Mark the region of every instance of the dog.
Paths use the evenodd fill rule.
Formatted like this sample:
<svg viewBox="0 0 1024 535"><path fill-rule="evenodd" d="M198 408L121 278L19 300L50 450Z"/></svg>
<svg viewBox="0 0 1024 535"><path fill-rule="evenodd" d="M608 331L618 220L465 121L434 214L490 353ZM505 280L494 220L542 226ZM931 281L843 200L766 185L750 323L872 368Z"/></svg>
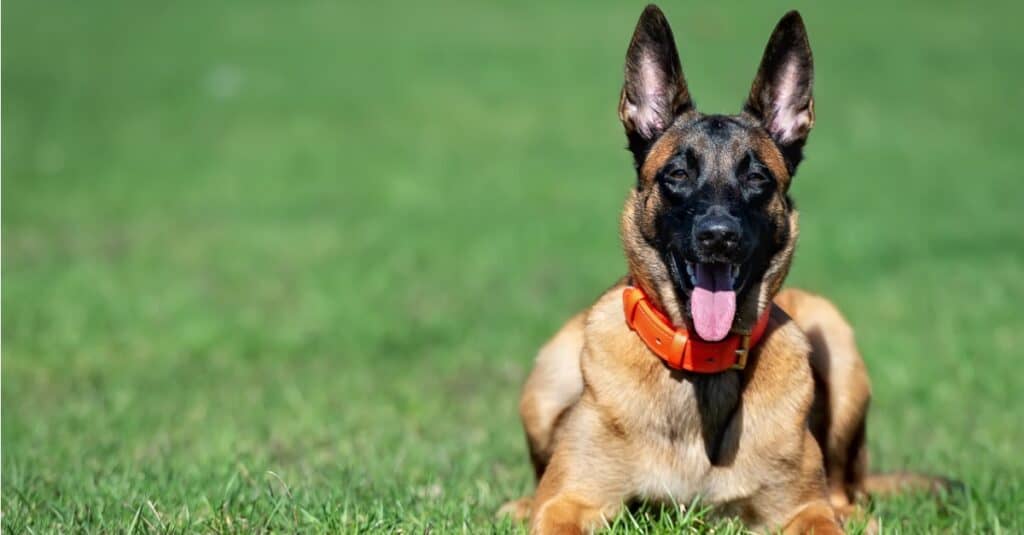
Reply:
<svg viewBox="0 0 1024 535"><path fill-rule="evenodd" d="M523 390L520 410L538 483L534 496L508 502L500 512L528 521L532 533L583 533L603 526L628 503L638 500L679 505L698 497L718 515L737 517L753 530L823 535L843 532L843 521L857 513L856 501L866 493L942 484L938 479L909 475L871 476L866 475L865 421L872 390L849 323L827 299L794 288L780 291L789 269L798 235L798 215L788 192L814 121L813 58L805 26L797 11L784 15L771 35L742 112L731 116L698 113L688 91L671 29L661 10L652 4L643 11L628 48L618 111L634 161L636 184L628 194L621 219L621 236L629 273L570 321L541 349Z"/></svg>

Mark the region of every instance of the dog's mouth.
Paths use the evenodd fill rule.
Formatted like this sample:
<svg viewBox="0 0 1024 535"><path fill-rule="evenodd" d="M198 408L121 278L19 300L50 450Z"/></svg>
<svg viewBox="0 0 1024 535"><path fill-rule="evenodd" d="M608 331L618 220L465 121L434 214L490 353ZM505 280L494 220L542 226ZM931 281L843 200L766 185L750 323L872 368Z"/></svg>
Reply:
<svg viewBox="0 0 1024 535"><path fill-rule="evenodd" d="M669 253L670 267L676 286L689 296L689 308L687 312L699 337L708 341L718 341L724 339L729 333L735 320L737 297L744 288L748 274L742 264L722 263L690 262L674 253Z"/></svg>

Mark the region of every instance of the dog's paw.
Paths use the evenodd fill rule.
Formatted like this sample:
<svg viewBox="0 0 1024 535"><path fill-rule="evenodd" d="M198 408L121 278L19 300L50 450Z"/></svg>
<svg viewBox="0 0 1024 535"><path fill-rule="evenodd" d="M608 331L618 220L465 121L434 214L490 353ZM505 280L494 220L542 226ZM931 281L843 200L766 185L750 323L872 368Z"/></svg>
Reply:
<svg viewBox="0 0 1024 535"><path fill-rule="evenodd" d="M865 535L878 535L880 531L879 525L877 519L861 506L857 505L846 505L835 508L837 518L847 532L854 533L859 533Z"/></svg>

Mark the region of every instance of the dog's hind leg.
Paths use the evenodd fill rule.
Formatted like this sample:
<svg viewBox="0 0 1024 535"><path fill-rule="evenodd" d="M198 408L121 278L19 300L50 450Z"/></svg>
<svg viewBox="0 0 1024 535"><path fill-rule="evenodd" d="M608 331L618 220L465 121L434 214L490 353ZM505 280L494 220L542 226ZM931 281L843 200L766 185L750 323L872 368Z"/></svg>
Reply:
<svg viewBox="0 0 1024 535"><path fill-rule="evenodd" d="M549 342L543 346L537 355L535 365L525 384L520 401L520 412L536 477L539 482L549 462L554 448L556 431L564 416L580 397L583 389L583 381L580 369L580 353L582 349L585 312L581 312L569 320ZM524 520L529 517L532 503L532 497L524 497L507 503L499 510L498 515L507 515Z"/></svg>
<svg viewBox="0 0 1024 535"><path fill-rule="evenodd" d="M873 496L883 496L891 494L910 492L921 492L939 495L945 492L959 493L964 491L965 487L963 483L950 478L905 472L894 472L890 473L869 474L864 478L862 491Z"/></svg>
<svg viewBox="0 0 1024 535"><path fill-rule="evenodd" d="M579 399L583 389L583 382L580 366L580 355L583 345L584 312L569 320L551 340L539 351L534 367L525 384L520 401L520 413L527 439L531 458L538 481L542 475L552 454L558 424L566 413Z"/></svg>
<svg viewBox="0 0 1024 535"><path fill-rule="evenodd" d="M852 328L832 303L822 297L796 289L786 289L777 296L775 302L788 313L807 336L812 346L812 363L816 385L815 401L810 418L810 427L824 454L830 501L841 519L867 523L867 533L876 532L876 524L856 503L869 495L882 495L905 491L937 492L962 488L959 483L943 478L908 473L867 474L868 457L865 438L866 418L871 392L866 368L856 345Z"/></svg>

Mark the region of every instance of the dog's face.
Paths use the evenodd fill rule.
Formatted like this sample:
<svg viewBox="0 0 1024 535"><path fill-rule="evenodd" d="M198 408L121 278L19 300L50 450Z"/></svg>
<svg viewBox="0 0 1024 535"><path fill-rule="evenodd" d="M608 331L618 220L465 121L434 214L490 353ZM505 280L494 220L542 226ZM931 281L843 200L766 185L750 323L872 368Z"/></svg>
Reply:
<svg viewBox="0 0 1024 535"><path fill-rule="evenodd" d="M623 239L633 278L677 322L684 322L703 339L716 342L734 331L745 332L779 289L788 269L796 236L796 214L786 191L802 156L802 149L813 122L812 57L804 26L797 12L785 15L771 36L744 109L737 115L704 115L696 110L689 95L670 28L659 8L649 5L640 18L627 54L626 79L618 108L637 168L637 185L627 201L623 222Z"/></svg>

